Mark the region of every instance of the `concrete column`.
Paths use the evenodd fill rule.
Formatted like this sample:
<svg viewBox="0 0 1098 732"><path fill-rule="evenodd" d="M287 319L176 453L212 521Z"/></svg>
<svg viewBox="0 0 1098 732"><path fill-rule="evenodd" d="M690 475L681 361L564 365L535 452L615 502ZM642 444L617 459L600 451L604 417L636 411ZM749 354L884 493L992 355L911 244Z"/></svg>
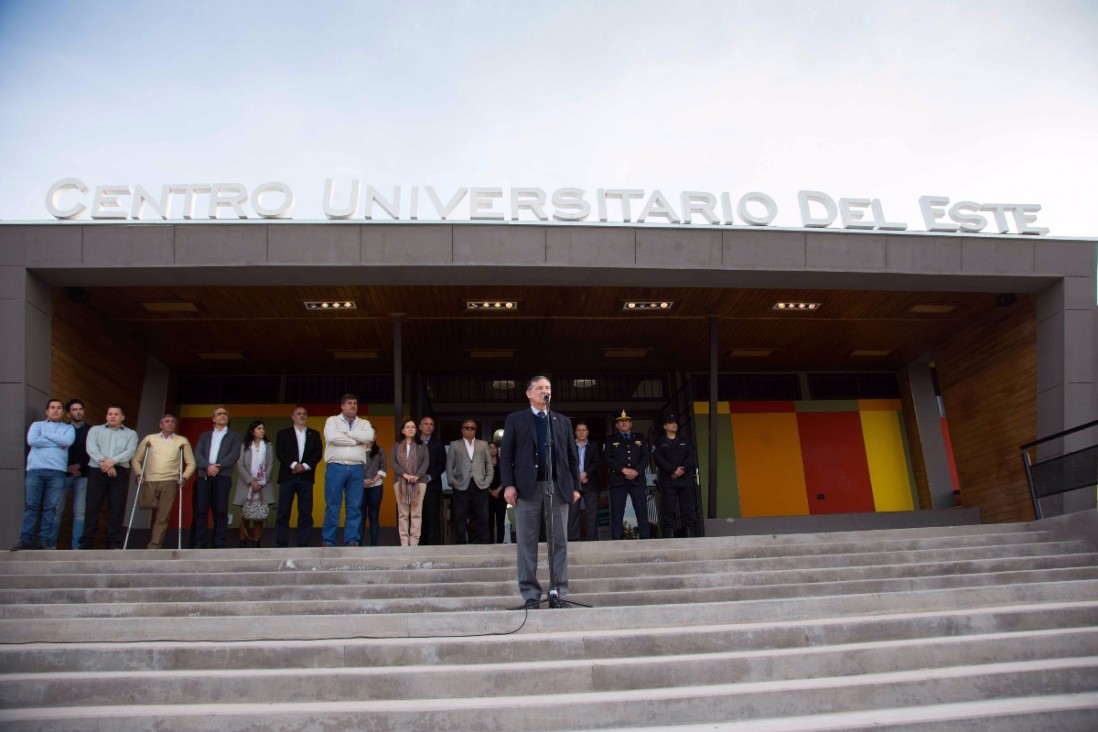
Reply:
<svg viewBox="0 0 1098 732"><path fill-rule="evenodd" d="M931 374L932 355L927 354L908 365L907 369L925 467L932 506L935 510L953 508L957 503L953 490L953 483L941 423L941 416Z"/></svg>
<svg viewBox="0 0 1098 732"><path fill-rule="evenodd" d="M169 367L150 355L147 361L139 408L136 412L127 414L127 425L136 431L140 440L145 436L159 431L159 423L168 402L168 392L170 377ZM151 511L138 510L134 517L134 529L143 528L150 528ZM131 481L126 508L126 520L129 520L132 503L135 498L136 480L131 477ZM131 410L134 406L128 405Z"/></svg>
<svg viewBox="0 0 1098 732"><path fill-rule="evenodd" d="M0 402L4 405L6 418L0 421L0 495L8 509L0 520L0 548L14 544L18 539L24 501L24 482L26 458L26 432L31 421L43 419L46 402L51 396L51 339L52 291L48 285L21 265L0 266L0 342L5 344L0 355Z"/></svg>
<svg viewBox="0 0 1098 732"><path fill-rule="evenodd" d="M1094 265L1091 261L1089 268L1080 272L1080 276L1065 277L1039 294L1037 300L1037 436L1041 438L1098 419L1098 308L1096 304ZM1039 447L1038 458L1046 458L1098 443L1098 430L1091 429ZM1095 489L1088 488L1063 495L1063 511L1068 512L1096 507Z"/></svg>

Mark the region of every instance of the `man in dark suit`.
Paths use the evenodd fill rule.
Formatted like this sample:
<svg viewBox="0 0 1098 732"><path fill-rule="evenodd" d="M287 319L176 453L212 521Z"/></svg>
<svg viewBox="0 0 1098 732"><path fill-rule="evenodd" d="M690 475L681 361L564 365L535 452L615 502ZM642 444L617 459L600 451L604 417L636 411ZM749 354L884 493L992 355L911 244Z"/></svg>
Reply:
<svg viewBox="0 0 1098 732"><path fill-rule="evenodd" d="M224 548L226 544L229 493L232 486L233 467L241 456L242 441L240 434L229 430L229 413L225 407L216 407L212 414L213 429L201 434L194 452L197 471L193 492L193 548L207 548L207 518L212 509L214 521L212 548Z"/></svg>
<svg viewBox="0 0 1098 732"><path fill-rule="evenodd" d="M578 421L574 423L575 444L579 461L579 488L582 500L569 504L568 533L568 541L580 541L580 512L581 506L586 518L584 524L584 540L590 541L598 539L598 512L599 490L598 470L601 450L599 444L588 440L589 430L586 422Z"/></svg>
<svg viewBox="0 0 1098 732"><path fill-rule="evenodd" d="M442 477L446 470L447 456L445 445L440 437L434 435L436 424L432 416L423 416L419 423L419 442L427 447L429 463L425 481L427 485L423 506L420 545L439 545L443 543L442 520L443 486Z"/></svg>
<svg viewBox="0 0 1098 732"><path fill-rule="evenodd" d="M308 414L304 407L296 406L292 413L293 427L278 431L275 448L280 467L278 478L279 490L276 526L276 546L289 547L289 525L294 498L297 497L298 509L297 546L308 546L313 525L313 490L316 468L322 457L323 449L320 432L306 426Z"/></svg>
<svg viewBox="0 0 1098 732"><path fill-rule="evenodd" d="M632 419L623 408L615 421L615 433L606 439L603 449L603 458L607 468L611 514L611 534L614 541L622 538L626 497L632 502L638 523L638 533L641 540L650 538L647 507L647 487L645 471L650 459L650 453L644 436L632 432Z"/></svg>
<svg viewBox="0 0 1098 732"><path fill-rule="evenodd" d="M544 520L549 545L550 559L549 605L553 608L566 608L565 597L568 591L567 562L567 524L568 506L579 499L579 463L570 420L557 413L547 414L552 386L545 376L534 376L527 385L528 408L510 414L506 418L500 456L501 481L507 503L515 506L517 541L517 574L519 590L525 601L524 608L531 609L539 605L542 589L536 577L539 529Z"/></svg>

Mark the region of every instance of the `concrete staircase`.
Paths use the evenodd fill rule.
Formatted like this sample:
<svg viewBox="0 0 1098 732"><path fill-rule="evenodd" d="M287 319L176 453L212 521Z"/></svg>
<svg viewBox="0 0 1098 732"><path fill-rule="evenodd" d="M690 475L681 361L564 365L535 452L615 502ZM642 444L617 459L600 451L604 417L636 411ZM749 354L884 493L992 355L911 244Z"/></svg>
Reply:
<svg viewBox="0 0 1098 732"><path fill-rule="evenodd" d="M1098 511L1027 524L571 545L572 599L593 604L593 609L517 611L512 546L343 549L4 553L0 558L0 730L31 730L512 730L666 728L706 730L1098 730Z"/></svg>

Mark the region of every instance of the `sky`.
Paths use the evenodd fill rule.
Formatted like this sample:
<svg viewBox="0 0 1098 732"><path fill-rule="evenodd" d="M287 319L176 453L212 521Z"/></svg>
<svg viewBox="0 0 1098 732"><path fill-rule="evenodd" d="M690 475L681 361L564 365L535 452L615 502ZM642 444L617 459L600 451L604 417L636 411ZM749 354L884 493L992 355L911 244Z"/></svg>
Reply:
<svg viewBox="0 0 1098 732"><path fill-rule="evenodd" d="M459 187L636 188L677 196L680 191L766 193L777 202L776 226L800 227L796 192L815 189L833 197L880 198L886 217L925 231L917 200L926 194L960 200L1041 204L1036 223L1057 237L1098 237L1094 171L1098 164L1098 4L1091 0L911 1L573 1L287 2L283 0L216 2L0 0L0 220L52 220L44 201L53 182L72 176L94 186L236 182L250 190L267 181L285 181L295 192L294 220L320 220L326 178L345 194L354 179L387 190L434 185L444 197Z"/></svg>

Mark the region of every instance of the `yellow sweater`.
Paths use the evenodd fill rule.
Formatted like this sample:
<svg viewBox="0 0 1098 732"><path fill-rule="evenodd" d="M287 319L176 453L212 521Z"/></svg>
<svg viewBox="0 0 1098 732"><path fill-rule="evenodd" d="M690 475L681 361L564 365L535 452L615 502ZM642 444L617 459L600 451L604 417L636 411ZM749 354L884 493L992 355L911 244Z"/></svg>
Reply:
<svg viewBox="0 0 1098 732"><path fill-rule="evenodd" d="M188 480L195 472L195 460L190 443L185 437L175 434L170 438L165 440L159 432L142 438L130 465L135 473L142 474L142 464L148 447L148 470L143 479L149 481L176 481L179 477L179 452L182 447L185 466L183 477Z"/></svg>

